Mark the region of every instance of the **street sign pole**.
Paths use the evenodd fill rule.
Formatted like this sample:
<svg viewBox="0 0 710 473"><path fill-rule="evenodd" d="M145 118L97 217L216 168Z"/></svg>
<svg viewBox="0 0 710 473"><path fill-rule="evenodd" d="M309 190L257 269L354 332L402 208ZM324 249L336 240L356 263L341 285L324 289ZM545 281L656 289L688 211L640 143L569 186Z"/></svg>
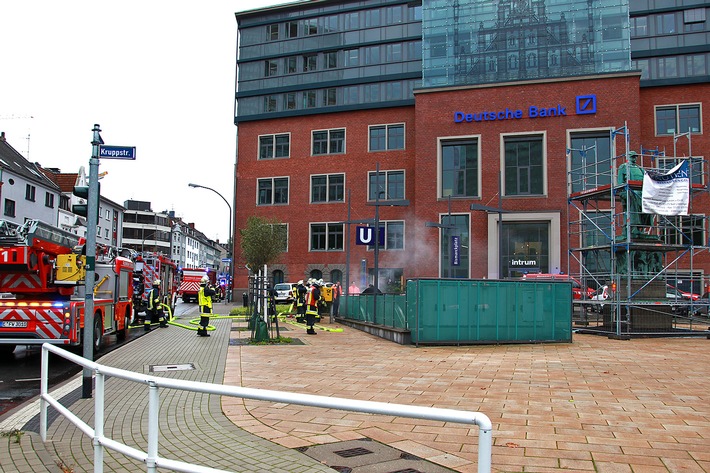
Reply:
<svg viewBox="0 0 710 473"><path fill-rule="evenodd" d="M94 350L94 339L98 335L94 333L94 290L96 254L96 234L99 199L98 173L99 161L99 148L102 143L99 125L95 124L93 129L92 150L92 155L90 159L89 188L87 216L87 227L85 252L86 258L86 266L84 287L85 291L84 318L84 328L82 340L84 358L93 362ZM82 398L92 398L92 370L84 367L83 372Z"/></svg>

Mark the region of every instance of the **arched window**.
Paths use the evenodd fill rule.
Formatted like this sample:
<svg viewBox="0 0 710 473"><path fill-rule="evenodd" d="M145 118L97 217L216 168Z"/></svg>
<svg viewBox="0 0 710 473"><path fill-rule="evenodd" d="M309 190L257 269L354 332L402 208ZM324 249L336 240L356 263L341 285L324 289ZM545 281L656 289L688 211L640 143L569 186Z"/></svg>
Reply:
<svg viewBox="0 0 710 473"><path fill-rule="evenodd" d="M284 281L284 272L280 270L274 270L272 273L273 284L277 284L285 282Z"/></svg>
<svg viewBox="0 0 710 473"><path fill-rule="evenodd" d="M342 271L336 269L331 271L330 276L330 282L336 283L337 282L341 282L342 285Z"/></svg>
<svg viewBox="0 0 710 473"><path fill-rule="evenodd" d="M315 269L310 272L310 278L313 279L322 279L322 271Z"/></svg>

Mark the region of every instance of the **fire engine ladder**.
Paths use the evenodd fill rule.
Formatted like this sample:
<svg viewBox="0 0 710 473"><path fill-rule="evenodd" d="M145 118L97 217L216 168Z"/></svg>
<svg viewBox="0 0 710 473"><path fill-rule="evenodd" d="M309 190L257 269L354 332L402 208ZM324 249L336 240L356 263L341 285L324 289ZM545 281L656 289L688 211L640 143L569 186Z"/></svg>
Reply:
<svg viewBox="0 0 710 473"><path fill-rule="evenodd" d="M79 237L69 232L57 228L38 220L29 220L16 230L16 235L24 240L25 244L30 245L34 240L38 240L71 249L77 246L79 242Z"/></svg>
<svg viewBox="0 0 710 473"><path fill-rule="evenodd" d="M0 246L6 247L19 245L23 240L21 236L17 234L17 225L11 222L4 220L0 220Z"/></svg>

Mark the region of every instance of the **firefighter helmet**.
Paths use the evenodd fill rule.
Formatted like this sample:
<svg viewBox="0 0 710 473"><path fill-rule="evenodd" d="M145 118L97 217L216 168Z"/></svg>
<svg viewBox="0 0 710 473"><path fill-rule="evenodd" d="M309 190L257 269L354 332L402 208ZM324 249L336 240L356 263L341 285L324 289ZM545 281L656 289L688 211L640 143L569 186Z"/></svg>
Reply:
<svg viewBox="0 0 710 473"><path fill-rule="evenodd" d="M157 280L154 280L152 284L154 285L152 286L159 286L161 284L161 280L159 279L155 279Z"/></svg>
<svg viewBox="0 0 710 473"><path fill-rule="evenodd" d="M202 276L200 282L201 285L205 285L209 282L209 278L205 275L206 276Z"/></svg>

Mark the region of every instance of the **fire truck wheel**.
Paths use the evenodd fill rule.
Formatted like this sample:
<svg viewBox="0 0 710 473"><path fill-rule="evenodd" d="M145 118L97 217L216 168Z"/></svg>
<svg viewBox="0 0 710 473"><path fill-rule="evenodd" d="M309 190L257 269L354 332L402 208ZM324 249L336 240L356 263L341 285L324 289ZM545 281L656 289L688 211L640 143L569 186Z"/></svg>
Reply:
<svg viewBox="0 0 710 473"><path fill-rule="evenodd" d="M123 329L118 331L116 336L118 341L123 341L126 339L129 325L130 325L131 318L130 309L127 309L124 318L124 327Z"/></svg>
<svg viewBox="0 0 710 473"><path fill-rule="evenodd" d="M103 332L103 324L101 314L97 312L94 316L94 356L98 353L103 346L104 339Z"/></svg>

